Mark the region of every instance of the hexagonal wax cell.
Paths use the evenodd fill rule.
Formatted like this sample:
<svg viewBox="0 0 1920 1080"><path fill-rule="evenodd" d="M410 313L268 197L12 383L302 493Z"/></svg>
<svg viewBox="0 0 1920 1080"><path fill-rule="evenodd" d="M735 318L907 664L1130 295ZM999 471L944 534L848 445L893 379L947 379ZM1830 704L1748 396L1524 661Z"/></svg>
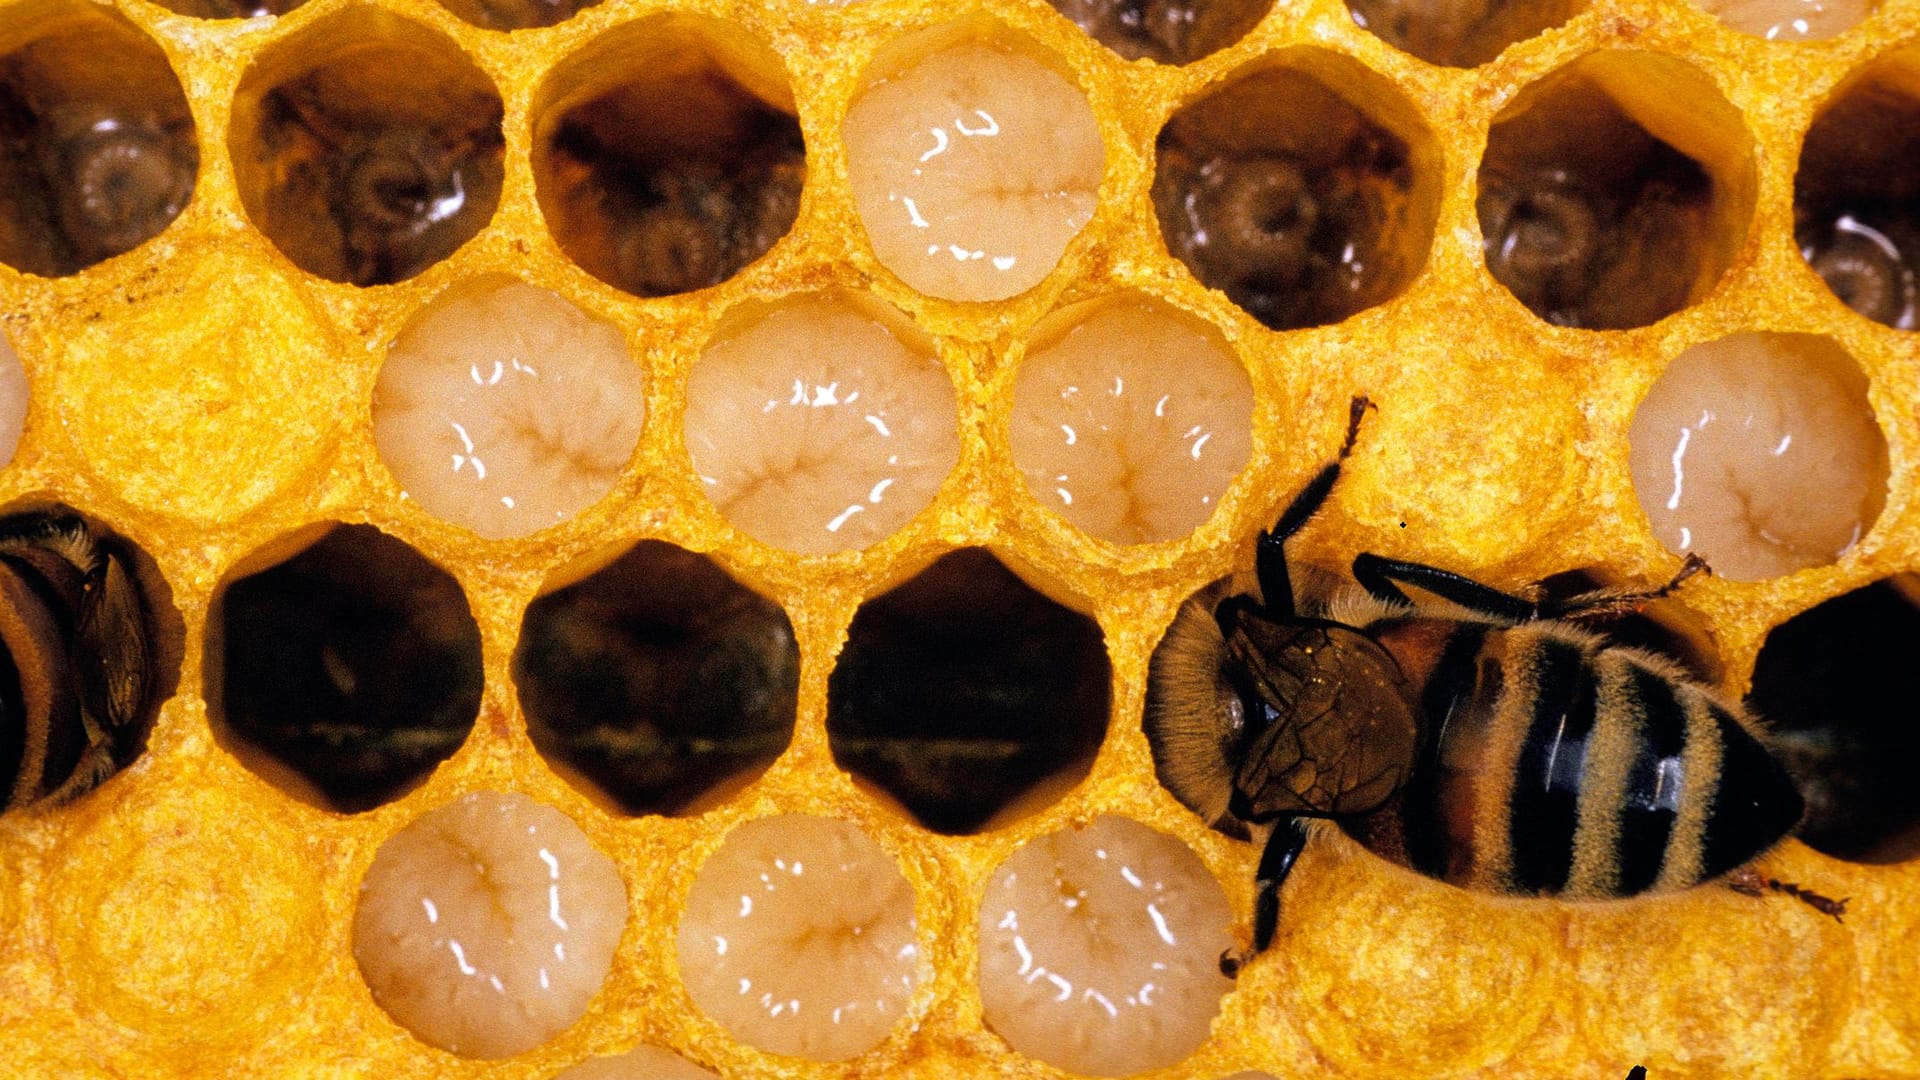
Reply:
<svg viewBox="0 0 1920 1080"><path fill-rule="evenodd" d="M1887 446L1868 400L1866 380L1851 357L1828 339L1812 335L1745 332L1690 348L1675 358L1638 407L1630 432L1630 460L1636 494L1658 537L1671 551L1700 553L1717 574L1736 580L1758 580L1833 562L1871 528L1885 500L1888 476Z"/></svg>
<svg viewBox="0 0 1920 1080"><path fill-rule="evenodd" d="M489 538L518 536L564 521L609 491L634 453L645 413L644 379L618 328L587 315L556 294L501 276L457 286L433 299L410 321L391 347L373 392L374 437L382 459L410 497L433 514Z"/></svg>
<svg viewBox="0 0 1920 1080"><path fill-rule="evenodd" d="M1182 537L1209 518L1222 494L1244 466L1250 453L1253 392L1246 370L1216 330L1157 302L1137 296L1090 302L1057 314L1037 328L1015 384L1011 439L1014 458L1035 498L1091 535L1117 544L1149 543Z"/></svg>
<svg viewBox="0 0 1920 1080"><path fill-rule="evenodd" d="M924 38L897 45L872 66L841 127L857 212L879 260L912 287L930 296L963 301L1001 300L1027 291L1047 276L1094 213L1106 157L1097 122L1084 93L1053 64L1008 35L961 33L958 39L926 49Z"/></svg>
<svg viewBox="0 0 1920 1080"><path fill-rule="evenodd" d="M864 548L888 536L928 505L959 458L954 389L929 340L899 314L876 301L846 293L825 293L739 313L724 326L693 367L686 390L685 435L688 451L710 498L735 526L763 541L804 555Z"/></svg>

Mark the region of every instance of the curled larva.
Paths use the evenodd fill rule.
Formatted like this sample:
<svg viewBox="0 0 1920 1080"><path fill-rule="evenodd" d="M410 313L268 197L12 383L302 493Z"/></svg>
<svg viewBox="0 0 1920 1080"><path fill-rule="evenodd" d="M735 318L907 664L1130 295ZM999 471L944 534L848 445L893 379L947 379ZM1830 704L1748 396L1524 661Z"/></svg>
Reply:
<svg viewBox="0 0 1920 1080"><path fill-rule="evenodd" d="M362 882L353 926L354 954L372 996L394 1019L424 1042L467 1057L496 1058L523 1052L547 1041L579 1020L606 976L627 918L627 893L616 866L561 812L517 793L475 792L420 816L381 845Z"/></svg>

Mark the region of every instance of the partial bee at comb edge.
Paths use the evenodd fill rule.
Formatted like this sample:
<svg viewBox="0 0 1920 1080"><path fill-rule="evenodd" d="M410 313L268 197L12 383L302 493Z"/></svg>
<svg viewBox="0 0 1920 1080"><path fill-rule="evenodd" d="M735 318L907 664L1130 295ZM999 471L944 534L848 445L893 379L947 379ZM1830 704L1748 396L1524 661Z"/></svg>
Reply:
<svg viewBox="0 0 1920 1080"><path fill-rule="evenodd" d="M1665 596L1705 565L1691 558L1667 585L1638 592L1605 589L1557 602L1510 595L1438 568L1361 553L1350 568L1356 588L1333 588L1288 564L1283 545L1311 521L1332 492L1370 402L1356 397L1341 453L1306 485L1257 544L1258 596L1219 582L1185 602L1151 660L1144 724L1161 782L1187 806L1228 835L1262 838L1251 949L1221 958L1228 974L1272 944L1279 915L1279 892L1318 820L1329 820L1377 854L1434 879L1486 893L1595 901L1686 889L1741 868L1787 836L1802 817L1803 799L1759 726L1742 707L1670 661L1595 633L1592 624ZM1817 893L1780 887L1832 915Z"/></svg>
<svg viewBox="0 0 1920 1080"><path fill-rule="evenodd" d="M70 512L49 509L0 517L0 781L5 783L4 811L63 803L87 793L139 754L161 694L152 608L127 548Z"/></svg>

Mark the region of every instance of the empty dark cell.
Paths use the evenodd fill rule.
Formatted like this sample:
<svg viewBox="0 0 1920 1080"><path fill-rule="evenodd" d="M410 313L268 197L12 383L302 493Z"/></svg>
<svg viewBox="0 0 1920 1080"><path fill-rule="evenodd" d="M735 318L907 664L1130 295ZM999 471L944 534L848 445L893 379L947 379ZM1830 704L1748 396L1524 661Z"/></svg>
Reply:
<svg viewBox="0 0 1920 1080"><path fill-rule="evenodd" d="M545 757L584 780L628 814L678 813L729 781L756 774L780 755L790 741L796 715L799 657L791 625L781 607L738 584L709 559L659 541L642 541L607 568L530 604L513 661L513 675L534 743Z"/></svg>
<svg viewBox="0 0 1920 1080"><path fill-rule="evenodd" d="M1515 118L1494 124L1479 175L1478 211L1488 271L1534 314L1555 325L1596 329L1618 329L1648 325L1684 308L1710 269L1707 261L1715 193L1713 180L1698 163L1639 127L1598 87L1577 77L1547 89L1536 103Z"/></svg>
<svg viewBox="0 0 1920 1080"><path fill-rule="evenodd" d="M1579 4L1564 0L1347 0L1354 22L1392 45L1433 64L1470 68L1494 59L1508 46L1562 24L1579 10Z"/></svg>
<svg viewBox="0 0 1920 1080"><path fill-rule="evenodd" d="M445 6L463 19L484 28L506 31L551 26L567 20L580 11L595 5L599 0L442 0Z"/></svg>
<svg viewBox="0 0 1920 1080"><path fill-rule="evenodd" d="M253 18L285 14L301 6L306 0L158 0L161 6L180 14L209 19Z"/></svg>
<svg viewBox="0 0 1920 1080"><path fill-rule="evenodd" d="M1054 7L1098 41L1128 60L1148 59L1166 64L1185 64L1203 58L1242 39L1271 9L1271 0L1050 0Z"/></svg>
<svg viewBox="0 0 1920 1080"><path fill-rule="evenodd" d="M1774 733L1773 745L1798 780L1809 807L1797 835L1812 847L1836 857L1866 862L1888 862L1920 856L1920 784L1914 783L1913 766L1920 757L1920 724L1915 724L1915 705L1920 699L1920 584L1912 575L1883 581L1832 600L1790 620L1770 633L1758 658L1748 703L1768 721Z"/></svg>
<svg viewBox="0 0 1920 1080"><path fill-rule="evenodd" d="M1409 146L1307 74L1279 69L1248 77L1181 111L1158 139L1158 166L1152 191L1157 217L1169 250L1204 284L1222 291L1262 323L1277 330L1334 323L1397 294L1423 259L1430 220L1415 209Z"/></svg>
<svg viewBox="0 0 1920 1080"><path fill-rule="evenodd" d="M968 549L947 555L917 577L860 607L829 683L828 729L834 758L844 767L893 795L928 828L945 833L973 832L1044 781L1083 775L1103 738L1110 708L1110 669L1098 624L1041 596L984 550Z"/></svg>
<svg viewBox="0 0 1920 1080"><path fill-rule="evenodd" d="M702 64L675 77L629 84L573 107L560 120L551 137L548 165L559 212L549 217L563 248L587 270L618 288L645 297L676 294L719 284L765 253L790 230L797 215L804 174L805 151L797 119L750 94L717 68Z"/></svg>
<svg viewBox="0 0 1920 1080"><path fill-rule="evenodd" d="M48 276L68 275L134 248L163 231L186 208L194 188L199 160L195 129L183 92L159 48L115 15L78 16L0 60L0 259L19 269Z"/></svg>
<svg viewBox="0 0 1920 1080"><path fill-rule="evenodd" d="M1906 331L1920 326L1920 164L1920 100L1871 78L1847 93L1813 123L1804 142L1795 195L1795 239L1804 257L1841 301L1869 319Z"/></svg>
<svg viewBox="0 0 1920 1080"><path fill-rule="evenodd" d="M268 194L268 233L298 265L325 278L366 286L402 281L445 258L485 226L497 204L502 177L501 105L490 93L444 90L445 97L466 99L437 119L362 114L328 93L332 77L318 73L273 90L264 103L261 143L274 162L270 171L283 178Z"/></svg>
<svg viewBox="0 0 1920 1080"><path fill-rule="evenodd" d="M210 681L213 717L244 757L261 753L306 778L326 804L348 813L384 804L419 782L463 743L479 711L483 682L479 630L457 581L409 547L367 525L338 526L293 558L233 582L216 601L214 616L218 679Z"/></svg>

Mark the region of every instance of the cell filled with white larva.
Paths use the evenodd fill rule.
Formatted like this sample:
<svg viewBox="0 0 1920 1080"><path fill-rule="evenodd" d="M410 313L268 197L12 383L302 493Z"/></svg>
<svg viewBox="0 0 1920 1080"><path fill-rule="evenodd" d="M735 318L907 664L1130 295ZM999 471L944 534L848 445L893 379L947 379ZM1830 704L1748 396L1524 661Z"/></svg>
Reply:
<svg viewBox="0 0 1920 1080"><path fill-rule="evenodd" d="M644 17L605 34L558 65L545 79L534 107L532 162L540 205L549 230L570 259L601 280L636 296L656 297L704 289L733 277L768 253L793 227L801 208L807 157L792 90L780 56L727 22L688 13Z"/></svg>
<svg viewBox="0 0 1920 1080"><path fill-rule="evenodd" d="M241 564L216 593L208 620L206 654L209 720L215 737L245 764L295 796L341 812L358 812L386 803L420 783L465 741L479 711L483 683L480 633L464 593L454 577L409 546L367 525L324 525L288 535Z"/></svg>
<svg viewBox="0 0 1920 1080"><path fill-rule="evenodd" d="M1231 982L1220 973L1220 956L1230 945L1232 916L1224 891L1197 856L1179 840L1122 817L1106 814L1087 824L1031 840L1001 864L988 882L979 915L979 988L986 1024L1020 1053L1068 1071L1100 1076L1122 1076L1175 1065L1193 1053L1207 1038Z"/></svg>
<svg viewBox="0 0 1920 1080"><path fill-rule="evenodd" d="M958 461L959 439L953 381L934 354L932 342L899 313L874 298L833 291L788 299L769 307L758 305L731 314L697 360L687 381L684 435L691 461L710 499L734 526L762 541L801 554L824 554L867 547L896 531L932 502L941 484Z"/></svg>
<svg viewBox="0 0 1920 1080"><path fill-rule="evenodd" d="M512 676L534 745L555 769L623 814L688 814L716 803L756 777L787 748L796 718L800 657L792 626L781 606L738 583L710 558L655 540L644 540L587 576L575 578L529 604L512 660Z"/></svg>
<svg viewBox="0 0 1920 1080"><path fill-rule="evenodd" d="M1733 29L1771 41L1783 42L1816 41L1837 37L1862 22L1879 7L1878 0L1696 0L1702 8Z"/></svg>
<svg viewBox="0 0 1920 1080"><path fill-rule="evenodd" d="M774 1053L822 1061L849 1060L877 1046L905 1015L922 970L912 889L891 856L852 822L792 813L748 822L735 829L696 874L676 936L680 976L695 1004L736 1039Z"/></svg>
<svg viewBox="0 0 1920 1080"><path fill-rule="evenodd" d="M1867 396L1867 380L1851 357L1830 339L1813 335L1745 332L1695 346L1677 355L1640 404L1630 428L1630 461L1636 495L1655 533L1672 552L1701 554L1716 573L1735 580L1759 580L1835 561L1871 529L1885 500L1888 478L1887 446Z"/></svg>
<svg viewBox="0 0 1920 1080"><path fill-rule="evenodd" d="M827 731L835 762L883 796L895 801L924 826L949 835L995 828L1052 801L1085 776L1102 741L1110 714L1112 672L1099 624L1038 591L987 550L970 548L948 553L911 579L863 603L849 626L827 686Z"/></svg>
<svg viewBox="0 0 1920 1080"><path fill-rule="evenodd" d="M183 90L162 49L125 17L106 7L63 0L23 8L9 21L0 59L0 262L31 274L66 276L140 246L166 229L188 207L199 172L199 150L194 122Z"/></svg>
<svg viewBox="0 0 1920 1080"><path fill-rule="evenodd" d="M1061 63L1021 36L969 22L930 30L884 49L872 62L841 127L856 210L879 261L912 287L932 297L963 301L1001 300L1023 293L1045 279L1093 215L1107 159L1100 131L1087 97Z"/></svg>
<svg viewBox="0 0 1920 1080"><path fill-rule="evenodd" d="M610 491L633 454L645 415L644 379L619 330L548 291L503 276L458 285L433 299L408 323L390 348L374 390L372 410L375 446L407 496L431 513L489 538L515 537L563 522Z"/></svg>
<svg viewBox="0 0 1920 1080"><path fill-rule="evenodd" d="M642 1046L624 1054L594 1058L571 1067L554 1076L552 1080L719 1080L718 1074L700 1067L669 1051L655 1047Z"/></svg>
<svg viewBox="0 0 1920 1080"><path fill-rule="evenodd" d="M12 343L4 335L0 335L0 468L10 464L16 453L24 427L30 401L30 390L24 366Z"/></svg>
<svg viewBox="0 0 1920 1080"><path fill-rule="evenodd" d="M296 37L282 39L246 70L235 96L229 140L239 194L249 219L302 271L333 281L368 287L407 280L446 258L488 225L498 204L504 172L501 98L490 80L450 39L417 23L371 6L348 9L304 27Z"/></svg>
<svg viewBox="0 0 1920 1080"><path fill-rule="evenodd" d="M1207 287L1217 289L1269 329L1293 329L1337 322L1396 297L1424 267L1438 214L1440 161L1434 136L1400 91L1349 58L1302 49L1233 77L1184 105L1167 120L1156 141L1156 167L1150 196L1167 251Z"/></svg>
<svg viewBox="0 0 1920 1080"><path fill-rule="evenodd" d="M1216 329L1158 302L1131 295L1077 305L1044 321L1032 334L1014 386L1011 439L1013 457L1035 499L1092 536L1120 545L1177 540L1207 520L1249 457L1254 393L1246 370Z"/></svg>
<svg viewBox="0 0 1920 1080"><path fill-rule="evenodd" d="M462 1056L489 1059L517 1054L543 1044L578 1021L606 978L627 919L627 890L614 863L563 813L519 793L482 791L468 794L419 816L380 846L362 880L353 923L354 956L372 996L390 1016L424 1042Z"/></svg>
<svg viewBox="0 0 1920 1080"><path fill-rule="evenodd" d="M1920 177L1912 165L1920 156L1920 47L1907 47L1866 65L1838 88L1807 130L1794 183L1794 239L1804 258L1838 300L1868 319L1897 329L1912 330L1920 325Z"/></svg>
<svg viewBox="0 0 1920 1080"><path fill-rule="evenodd" d="M1719 281L1740 250L1755 203L1755 150L1741 118L1704 73L1677 59L1634 50L1592 52L1526 88L1495 118L1477 174L1477 212L1488 273L1536 316L1554 325L1595 329L1623 329L1653 324L1701 298ZM1670 105L1677 95L1691 103L1685 111Z"/></svg>

